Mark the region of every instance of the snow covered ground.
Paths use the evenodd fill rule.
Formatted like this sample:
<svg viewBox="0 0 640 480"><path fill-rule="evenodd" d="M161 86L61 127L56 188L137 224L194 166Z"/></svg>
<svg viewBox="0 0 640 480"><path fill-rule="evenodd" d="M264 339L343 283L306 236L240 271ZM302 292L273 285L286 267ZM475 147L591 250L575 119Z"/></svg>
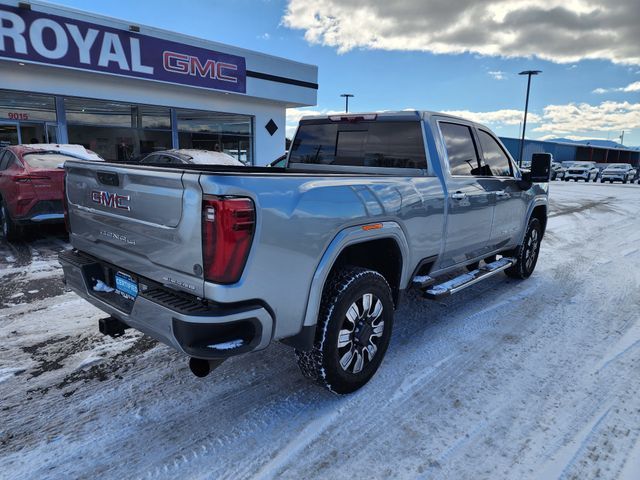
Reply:
<svg viewBox="0 0 640 480"><path fill-rule="evenodd" d="M0 244L0 477L15 479L48 478L231 478L503 478L640 478L640 186L552 183L552 214L534 277L521 283L500 275L441 302L429 302L409 293L397 314L393 339L380 371L366 387L351 396L338 397L302 380L289 349L278 344L262 352L228 361L205 380L190 375L185 357L132 331L116 340L99 335L96 322L103 314L62 288L55 256L66 244L53 232L15 249Z"/></svg>

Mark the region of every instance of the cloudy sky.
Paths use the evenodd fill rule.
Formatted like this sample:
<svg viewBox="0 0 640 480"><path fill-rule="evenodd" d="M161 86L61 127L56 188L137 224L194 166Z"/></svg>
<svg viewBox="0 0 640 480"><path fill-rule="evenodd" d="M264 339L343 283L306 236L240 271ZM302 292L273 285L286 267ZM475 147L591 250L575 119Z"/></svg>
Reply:
<svg viewBox="0 0 640 480"><path fill-rule="evenodd" d="M353 93L352 110L367 111L413 108L453 112L488 124L500 135L518 137L527 81L517 73L528 68L544 71L533 80L527 136L531 138L563 137L617 139L624 129L626 145L640 145L640 1L636 0L284 0L192 0L179 3L171 0L126 1L118 0L90 4L81 0L57 0L58 3L290 58L319 65L318 106L289 112L288 133L305 110L316 112L340 111L345 107L339 93Z"/></svg>

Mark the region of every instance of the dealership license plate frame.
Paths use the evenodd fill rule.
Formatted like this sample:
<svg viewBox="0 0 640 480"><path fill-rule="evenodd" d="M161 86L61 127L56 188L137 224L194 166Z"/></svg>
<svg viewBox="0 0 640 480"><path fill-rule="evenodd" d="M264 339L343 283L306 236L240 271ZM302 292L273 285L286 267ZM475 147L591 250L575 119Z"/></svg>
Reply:
<svg viewBox="0 0 640 480"><path fill-rule="evenodd" d="M114 275L114 280L115 292L124 298L134 302L139 293L139 288L137 279L126 273L121 271L116 271Z"/></svg>

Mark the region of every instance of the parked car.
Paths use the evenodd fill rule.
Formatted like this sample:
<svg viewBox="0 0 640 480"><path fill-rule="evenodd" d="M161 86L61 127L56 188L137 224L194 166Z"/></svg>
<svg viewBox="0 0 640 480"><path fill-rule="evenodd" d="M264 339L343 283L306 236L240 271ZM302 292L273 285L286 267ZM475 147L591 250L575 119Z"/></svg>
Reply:
<svg viewBox="0 0 640 480"><path fill-rule="evenodd" d="M72 249L59 255L67 286L109 315L100 321L100 332L117 337L131 326L190 356L191 372L203 377L228 357L264 349L275 340L294 347L301 372L336 393L349 393L363 386L379 368L392 335L393 313L406 289L415 287L428 299L450 295L501 272L520 280L533 274L547 221L550 155L536 155L529 171L521 172L496 135L482 125L444 114L412 111L314 117L301 120L285 168L249 167L168 168L162 171L146 166L66 162L66 185ZM464 268L477 262L484 262L468 273Z"/></svg>
<svg viewBox="0 0 640 480"><path fill-rule="evenodd" d="M561 180L565 177L566 170L562 165L561 163L557 162L552 162L551 165L551 180Z"/></svg>
<svg viewBox="0 0 640 480"><path fill-rule="evenodd" d="M55 223L64 221L63 208L63 164L70 159L84 161L98 161L102 160L97 154L78 145L44 144L9 146L0 151L0 216L3 236L9 241L19 240L22 236L25 226L32 224Z"/></svg>
<svg viewBox="0 0 640 480"><path fill-rule="evenodd" d="M600 181L603 183L608 180L611 184L615 181L619 181L625 184L634 180L638 171L629 164L623 163L615 163L607 166L602 172Z"/></svg>
<svg viewBox="0 0 640 480"><path fill-rule="evenodd" d="M596 182L599 174L599 170L595 162L576 161L572 163L567 169L564 176L564 181L575 180L573 181L583 180L587 182L591 181Z"/></svg>
<svg viewBox="0 0 640 480"><path fill-rule="evenodd" d="M152 153L143 158L140 162L142 164L185 164L214 165L245 166L242 162L225 153L213 151L193 149L171 149Z"/></svg>

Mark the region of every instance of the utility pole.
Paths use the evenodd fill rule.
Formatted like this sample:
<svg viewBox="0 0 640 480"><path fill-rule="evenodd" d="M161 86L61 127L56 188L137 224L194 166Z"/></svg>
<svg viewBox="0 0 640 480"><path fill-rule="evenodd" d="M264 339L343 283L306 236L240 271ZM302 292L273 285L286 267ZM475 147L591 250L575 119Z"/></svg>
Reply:
<svg viewBox="0 0 640 480"><path fill-rule="evenodd" d="M526 127L528 108L530 90L531 82L531 76L536 75L543 72L537 70L527 70L519 73L519 75L527 75L528 77L526 95L525 107L523 123L522 134L520 145L519 166L522 166L524 150L524 146Z"/></svg>
<svg viewBox="0 0 640 480"><path fill-rule="evenodd" d="M621 146L623 146L624 138L625 131L623 130L619 138L620 138L620 142Z"/></svg>
<svg viewBox="0 0 640 480"><path fill-rule="evenodd" d="M341 94L340 96L345 98L345 112L348 113L349 111L349 98L354 97L354 95L353 94L343 93L345 94Z"/></svg>

